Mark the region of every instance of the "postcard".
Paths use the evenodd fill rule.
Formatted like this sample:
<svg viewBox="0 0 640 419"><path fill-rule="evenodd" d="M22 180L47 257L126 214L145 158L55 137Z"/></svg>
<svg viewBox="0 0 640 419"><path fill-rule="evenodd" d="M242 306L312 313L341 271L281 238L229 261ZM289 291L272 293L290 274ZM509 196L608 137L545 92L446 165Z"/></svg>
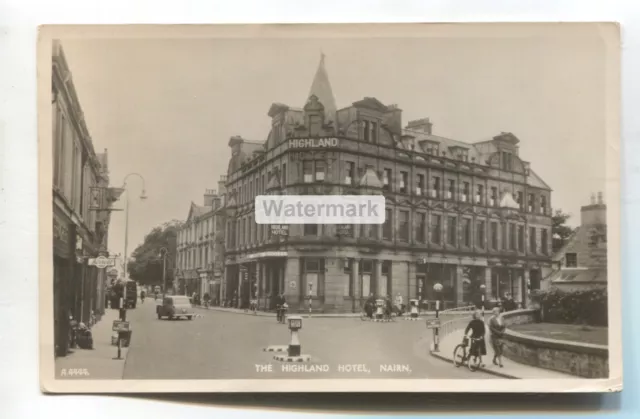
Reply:
<svg viewBox="0 0 640 419"><path fill-rule="evenodd" d="M620 227L620 27L615 23L489 23L485 24L429 24L42 26L38 38L39 209L40 219L40 376L42 392L56 393L221 392L606 392L622 390Z"/></svg>

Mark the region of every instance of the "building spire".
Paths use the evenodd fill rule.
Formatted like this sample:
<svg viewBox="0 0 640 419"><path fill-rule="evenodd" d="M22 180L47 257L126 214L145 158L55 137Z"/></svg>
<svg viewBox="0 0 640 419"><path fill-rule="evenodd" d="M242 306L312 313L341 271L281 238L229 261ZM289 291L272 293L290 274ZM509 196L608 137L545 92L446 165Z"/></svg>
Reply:
<svg viewBox="0 0 640 419"><path fill-rule="evenodd" d="M337 109L334 96L332 90L329 80L328 74L325 67L325 55L321 50L321 55L319 65L314 78L312 84L307 100L312 96L315 95L324 107L325 113L325 118L326 122L333 121L335 125L336 119L336 113Z"/></svg>

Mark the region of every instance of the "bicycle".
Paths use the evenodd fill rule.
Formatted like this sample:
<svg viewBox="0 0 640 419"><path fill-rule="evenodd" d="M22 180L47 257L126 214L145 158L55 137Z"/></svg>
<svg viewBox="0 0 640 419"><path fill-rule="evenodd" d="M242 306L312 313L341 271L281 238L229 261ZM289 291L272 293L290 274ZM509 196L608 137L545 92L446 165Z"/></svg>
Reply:
<svg viewBox="0 0 640 419"><path fill-rule="evenodd" d="M278 305L276 309L277 321L278 323L283 324L285 323L286 318L286 314L288 306L286 305Z"/></svg>
<svg viewBox="0 0 640 419"><path fill-rule="evenodd" d="M453 355L453 363L456 368L466 363L470 371L475 372L480 367L481 361L480 356L471 356L471 353L475 353L477 343L484 338L470 338L464 335L463 341L454 348Z"/></svg>

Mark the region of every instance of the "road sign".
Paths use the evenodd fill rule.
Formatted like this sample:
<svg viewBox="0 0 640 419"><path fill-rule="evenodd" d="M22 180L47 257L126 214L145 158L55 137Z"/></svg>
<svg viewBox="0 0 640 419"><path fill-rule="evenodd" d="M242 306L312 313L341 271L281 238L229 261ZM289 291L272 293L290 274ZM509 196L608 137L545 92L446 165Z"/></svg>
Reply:
<svg viewBox="0 0 640 419"><path fill-rule="evenodd" d="M97 267L102 269L108 267L108 266L112 266L109 259L107 257L103 256L99 256L99 257L94 259L93 261L93 265Z"/></svg>
<svg viewBox="0 0 640 419"><path fill-rule="evenodd" d="M428 319L427 320L426 324L428 329L432 329L439 328L440 326L440 319L436 319Z"/></svg>
<svg viewBox="0 0 640 419"><path fill-rule="evenodd" d="M114 320L112 330L114 331L121 332L125 332L130 330L130 322L126 321Z"/></svg>

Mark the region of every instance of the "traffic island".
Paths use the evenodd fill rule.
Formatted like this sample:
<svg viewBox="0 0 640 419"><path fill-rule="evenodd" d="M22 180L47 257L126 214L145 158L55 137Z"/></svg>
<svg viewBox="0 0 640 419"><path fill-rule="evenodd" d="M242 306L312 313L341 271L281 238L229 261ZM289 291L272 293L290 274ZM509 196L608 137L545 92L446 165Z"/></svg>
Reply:
<svg viewBox="0 0 640 419"><path fill-rule="evenodd" d="M288 350L288 346L284 345L280 345L282 346L270 346L263 348L263 352L287 352Z"/></svg>
<svg viewBox="0 0 640 419"><path fill-rule="evenodd" d="M275 355L273 359L282 362L296 363L303 362L309 362L311 361L311 357L310 355L306 355L290 356L287 354L283 354L285 355Z"/></svg>

